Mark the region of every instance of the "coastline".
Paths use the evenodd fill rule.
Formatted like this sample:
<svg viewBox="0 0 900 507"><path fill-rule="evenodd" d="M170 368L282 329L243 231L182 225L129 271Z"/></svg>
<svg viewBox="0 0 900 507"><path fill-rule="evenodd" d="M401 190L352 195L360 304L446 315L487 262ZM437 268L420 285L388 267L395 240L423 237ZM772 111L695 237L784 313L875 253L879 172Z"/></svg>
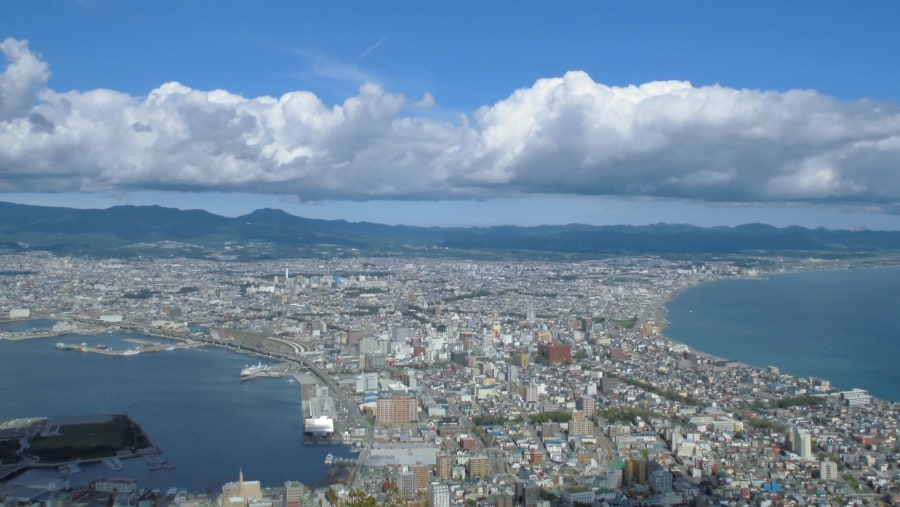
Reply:
<svg viewBox="0 0 900 507"><path fill-rule="evenodd" d="M718 276L705 279L693 279L680 285L658 300L650 312L660 330L660 336L670 345L681 345L697 356L712 361L728 361L761 371L770 366L778 367L780 374L788 378L813 378L831 384L830 394L855 388L855 386L841 384L837 385L826 375L799 374L791 368L774 365L763 366L755 365L741 357L733 357L715 354L706 350L701 346L693 345L673 337L666 332L673 325L669 319L669 306L689 290L718 282L753 280L763 281L787 275L856 271L872 271L900 268L900 261L883 262L873 265L866 261L854 262L841 260L825 263L818 261L802 262L798 264L791 264L777 271L766 271L751 275ZM896 400L872 395L873 399L885 403L899 403L900 399Z"/></svg>
<svg viewBox="0 0 900 507"><path fill-rule="evenodd" d="M262 379L251 382L240 382L238 374L247 356L227 347L211 347L199 355L190 354L140 355L122 358L94 354L72 355L56 351L51 340L9 342L17 349L31 350L27 357L38 358L51 364L71 364L75 371L90 371L78 374L95 386L82 400L70 393L67 368L50 367L54 375L41 374L39 383L45 396L35 397L20 389L18 394L5 397L8 419L31 414L59 415L122 412L138 422L155 444L177 468L156 470L141 460L123 460L124 469L115 474L134 478L150 487L163 489L174 486L196 492L219 488L231 478L232 471L241 468L273 486L288 480L312 484L324 479L328 472L322 464L327 453L343 456L350 453L346 445L303 446L302 439L303 421L299 410L300 384L282 379ZM88 481L111 474L108 466L100 465L83 468L76 477L81 481ZM37 482L54 479L59 472L54 468L30 470L23 480ZM204 382L185 382L185 375L169 374L170 370L198 374ZM252 445L245 445L246 431L250 426L266 437L252 439ZM120 338L117 333L105 334L93 335L100 341ZM211 451L203 454L187 451L195 445ZM208 469L209 460L219 464L215 469ZM123 375L122 371L143 372L136 375ZM232 423L221 424L224 413ZM17 365L30 360L15 360ZM31 378L28 372L21 379Z"/></svg>

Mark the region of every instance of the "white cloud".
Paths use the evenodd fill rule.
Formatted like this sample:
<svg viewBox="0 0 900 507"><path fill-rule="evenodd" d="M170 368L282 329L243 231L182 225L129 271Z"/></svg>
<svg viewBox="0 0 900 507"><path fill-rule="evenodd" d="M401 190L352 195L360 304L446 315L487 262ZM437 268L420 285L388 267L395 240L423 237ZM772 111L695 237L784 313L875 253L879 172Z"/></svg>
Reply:
<svg viewBox="0 0 900 507"><path fill-rule="evenodd" d="M0 120L11 118L25 114L30 110L34 103L36 90L44 85L49 77L49 72L47 64L39 59L39 55L34 54L29 50L27 42L8 38L0 42L0 50L7 63L6 69L0 76Z"/></svg>
<svg viewBox="0 0 900 507"><path fill-rule="evenodd" d="M430 93L417 102L367 83L342 103L329 108L313 92L295 91L276 97L245 98L224 90L202 91L167 82L142 98L106 89L60 92L47 88L48 66L21 41L7 39L0 46L7 64L0 76L0 192L167 190L240 191L296 196L302 199L456 199L533 194L564 194L668 197L717 202L830 202L890 204L900 203L900 108L895 104L864 101L844 103L812 91L767 92L667 81L624 87L605 86L581 71L541 80L454 122L417 115L420 108L434 107Z"/></svg>

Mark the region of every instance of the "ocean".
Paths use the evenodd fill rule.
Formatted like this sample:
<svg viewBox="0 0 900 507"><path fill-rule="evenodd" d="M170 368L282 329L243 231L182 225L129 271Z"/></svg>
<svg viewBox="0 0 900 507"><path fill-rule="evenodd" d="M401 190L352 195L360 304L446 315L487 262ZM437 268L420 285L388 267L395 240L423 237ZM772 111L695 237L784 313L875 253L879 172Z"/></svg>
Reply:
<svg viewBox="0 0 900 507"><path fill-rule="evenodd" d="M262 378L241 383L240 370L247 364L258 360L216 348L182 349L129 356L112 356L56 350L56 342L105 344L116 350L130 347L122 338L147 338L141 335L115 333L97 336L70 335L63 338L0 341L0 421L12 418L71 415L124 413L132 417L176 468L149 471L142 458L124 460L126 468L116 472L101 464L86 466L72 479L82 482L101 477L121 477L138 479L142 485L166 490L172 486L194 492L219 491L224 483L237 480L241 468L246 480L261 480L263 487L280 487L289 479L309 484L326 479L325 457L329 452L339 456L350 456L346 446L320 445L303 446L300 386L283 378ZM16 482L34 482L60 476L56 470L34 470L17 477ZM46 328L41 322L4 323L0 328L9 331Z"/></svg>
<svg viewBox="0 0 900 507"><path fill-rule="evenodd" d="M714 356L736 360L756 367L777 366L784 373L800 377L815 377L829 380L834 387L842 389L861 388L882 399L900 401L900 373L896 370L900 351L900 268L804 272L770 276L766 278L722 280L693 287L678 295L668 304L666 317L670 324L665 333L667 337Z"/></svg>

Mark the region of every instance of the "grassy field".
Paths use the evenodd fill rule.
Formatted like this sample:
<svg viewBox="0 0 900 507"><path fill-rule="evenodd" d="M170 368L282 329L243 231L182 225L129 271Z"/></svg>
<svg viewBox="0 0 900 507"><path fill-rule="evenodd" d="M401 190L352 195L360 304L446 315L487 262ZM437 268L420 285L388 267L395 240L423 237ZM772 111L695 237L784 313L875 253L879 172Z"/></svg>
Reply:
<svg viewBox="0 0 900 507"><path fill-rule="evenodd" d="M133 451L152 446L143 432L131 419L124 415L118 415L105 422L60 425L57 435L35 437L27 452L43 461L67 461L77 459L88 459L115 456L118 451L128 449Z"/></svg>
<svg viewBox="0 0 900 507"><path fill-rule="evenodd" d="M18 454L20 444L18 439L0 440L0 462L7 464L12 463L17 463L22 459Z"/></svg>

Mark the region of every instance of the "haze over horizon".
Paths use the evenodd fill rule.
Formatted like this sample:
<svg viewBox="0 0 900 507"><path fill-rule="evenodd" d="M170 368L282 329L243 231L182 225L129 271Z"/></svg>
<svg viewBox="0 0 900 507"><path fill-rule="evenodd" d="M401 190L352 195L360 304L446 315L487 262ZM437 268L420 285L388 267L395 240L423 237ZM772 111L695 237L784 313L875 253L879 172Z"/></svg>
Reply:
<svg viewBox="0 0 900 507"><path fill-rule="evenodd" d="M900 230L900 117L898 72L888 63L900 36L892 25L900 7L886 1L857 6L811 2L735 4L709 2L602 4L579 2L562 9L527 3L513 11L499 4L424 5L401 1L390 8L362 2L307 6L286 2L252 4L211 2L124 4L103 0L55 1L49 19L45 4L12 3L0 8L0 201L83 208L152 204L238 216L267 206L305 217L394 224L447 226L688 223L703 226L761 223L813 227Z"/></svg>

